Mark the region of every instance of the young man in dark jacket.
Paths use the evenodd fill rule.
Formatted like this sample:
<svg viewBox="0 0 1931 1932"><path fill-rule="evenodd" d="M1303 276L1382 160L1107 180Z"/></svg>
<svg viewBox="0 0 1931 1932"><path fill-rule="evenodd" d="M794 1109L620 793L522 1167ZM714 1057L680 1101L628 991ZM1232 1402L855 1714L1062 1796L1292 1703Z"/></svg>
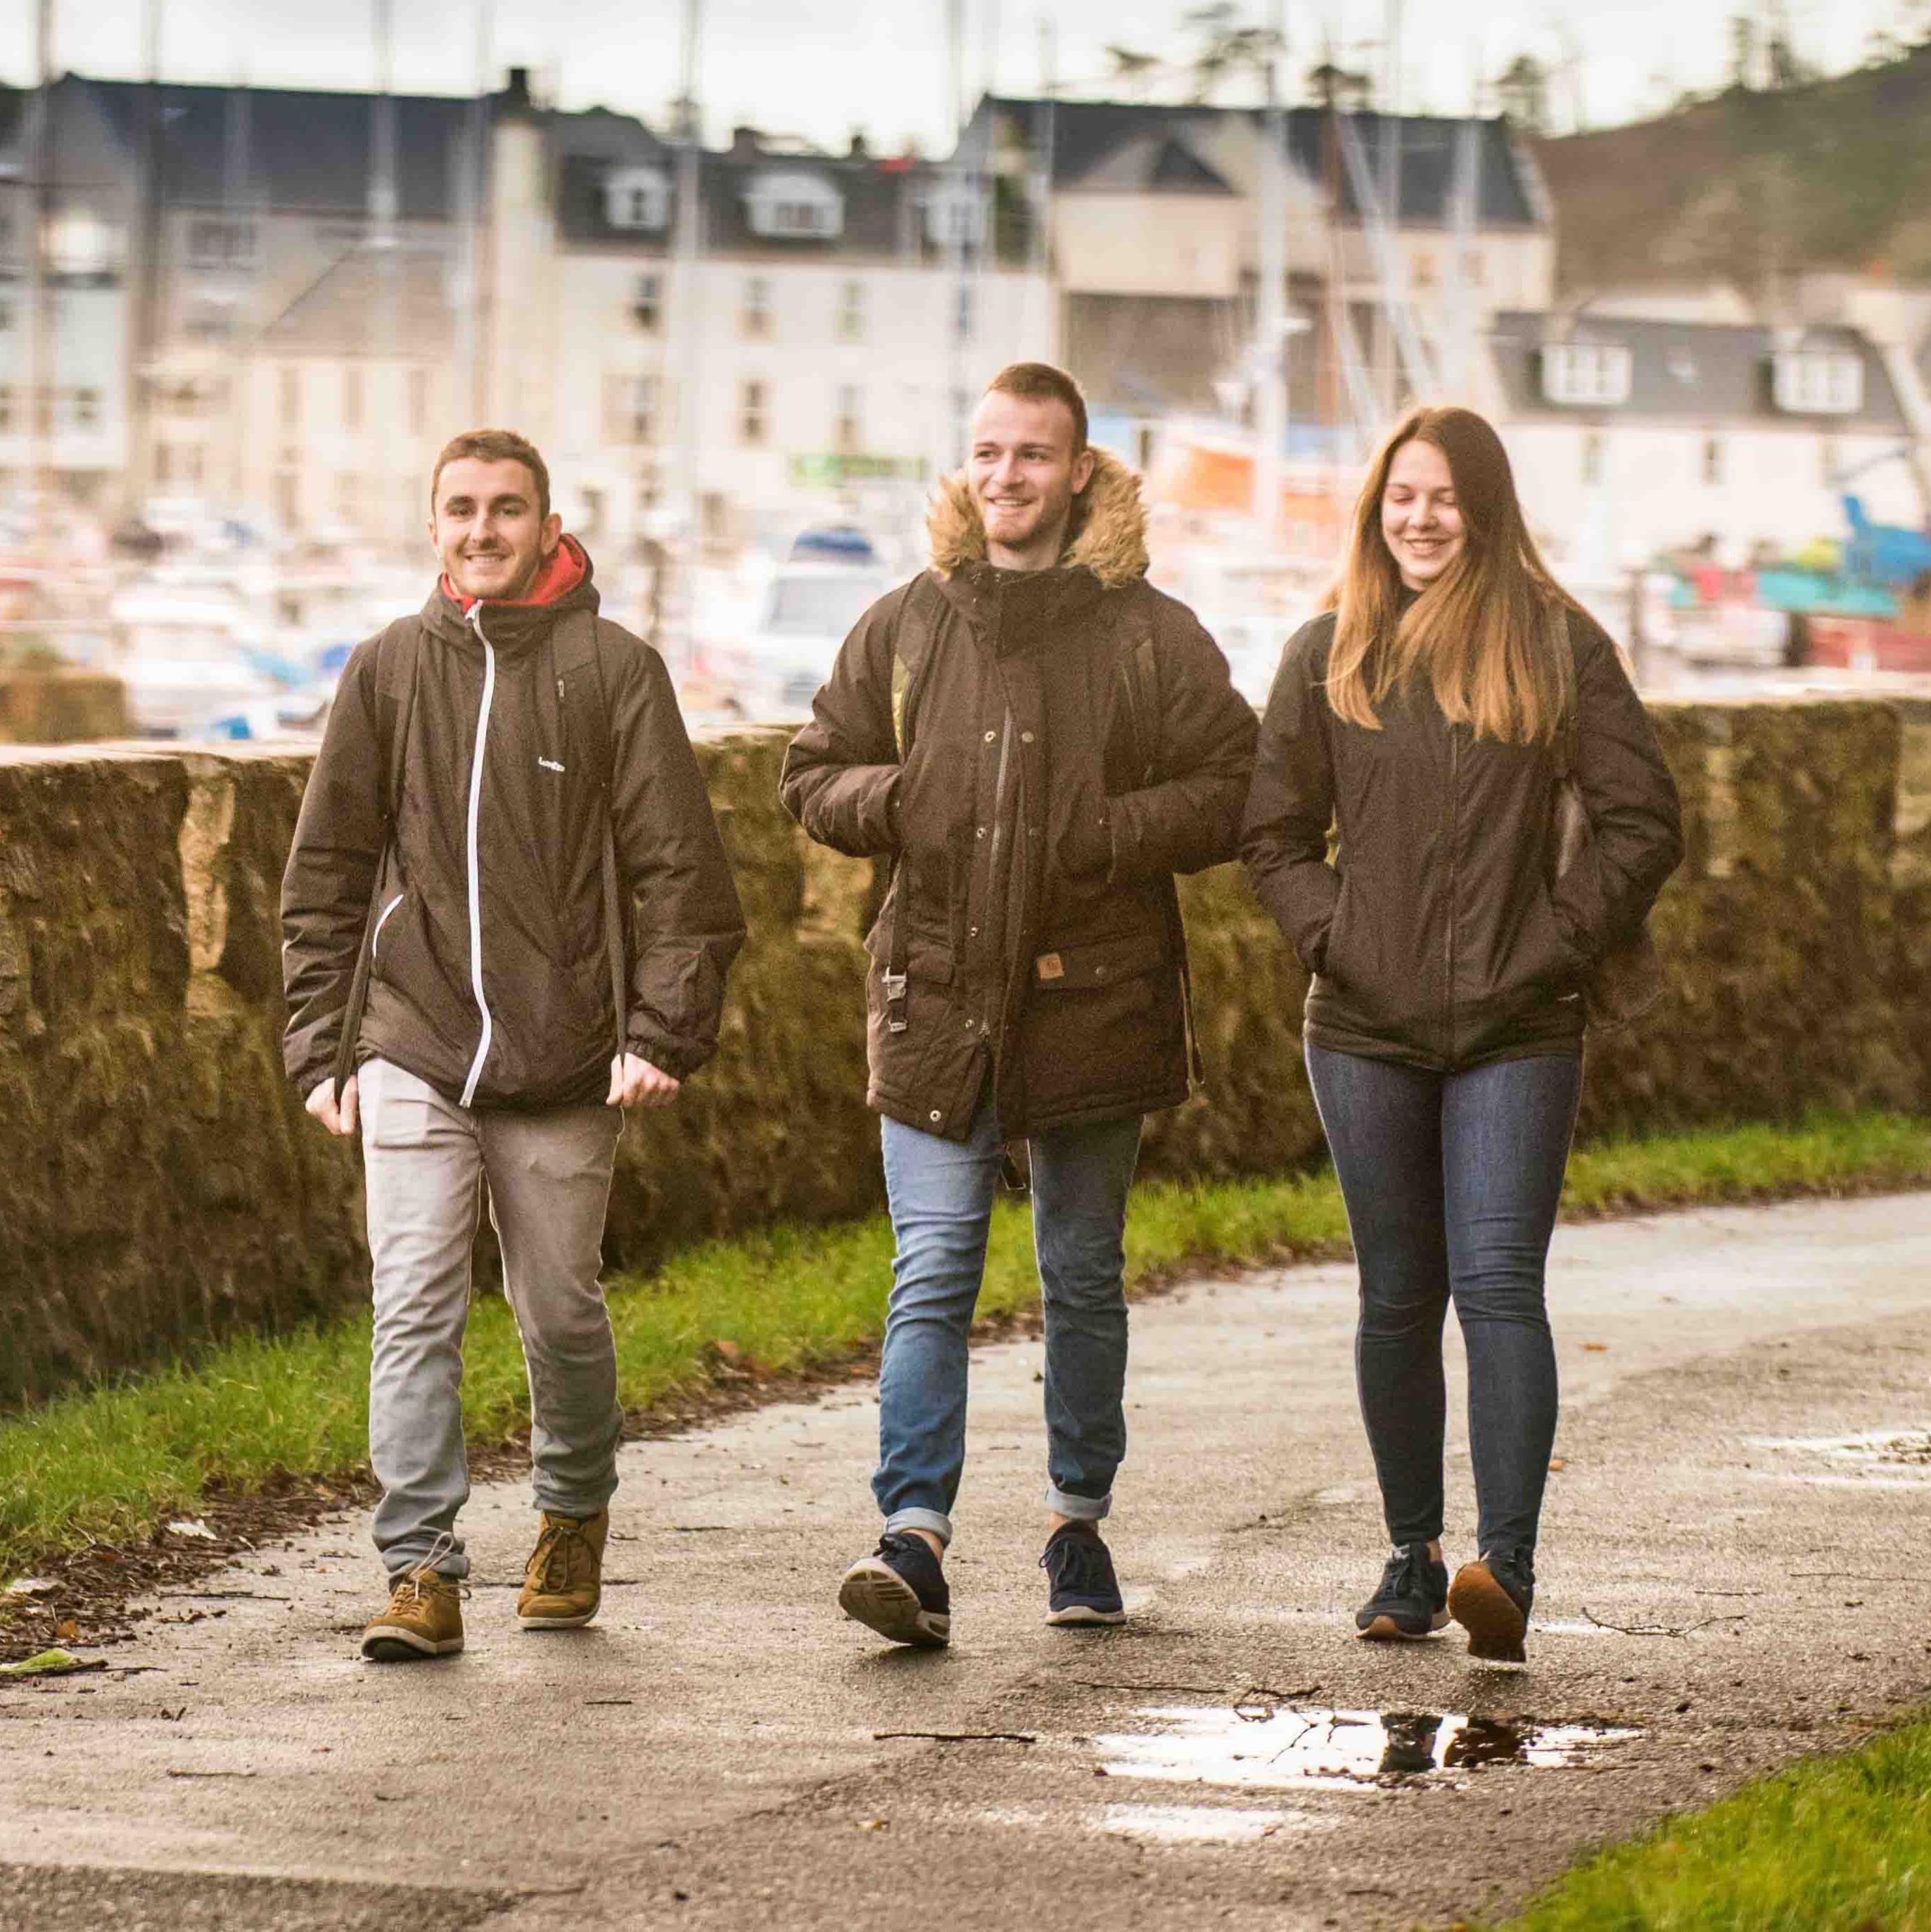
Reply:
<svg viewBox="0 0 1931 1932"><path fill-rule="evenodd" d="M543 459L521 436L493 430L459 436L443 450L432 481L430 534L442 572L423 610L361 646L349 659L305 794L283 887L287 1073L328 1132L362 1134L374 1294L370 1460L382 1490L373 1535L392 1585L389 1606L364 1632L364 1655L399 1661L462 1648L460 1583L468 1564L454 1522L468 1492L460 1400L461 1348L481 1180L484 1178L532 1384L533 1484L541 1524L517 1610L525 1628L574 1628L595 1616L621 1424L613 1340L598 1282L601 1234L623 1108L666 1104L715 1049L727 970L744 937L738 897L667 672L655 651L597 615L589 558L550 511Z"/></svg>
<svg viewBox="0 0 1931 1932"><path fill-rule="evenodd" d="M852 856L890 856L894 884L868 940L869 1103L883 1114L883 1160L898 1249L880 1373L881 1459L873 1487L886 1521L878 1549L846 1574L839 1598L847 1612L898 1642L946 1642L950 1605L940 1566L963 1462L968 1334L1006 1144L1028 1141L1045 1322L1051 1622L1119 1622L1124 1612L1110 1556L1098 1533L1125 1446L1123 1226L1144 1114L1186 1100L1192 1076L1183 936L1173 878L1233 856L1257 726L1213 644L1185 608L1149 587L1138 478L1087 441L1085 405L1072 378L1045 364L1016 364L995 376L975 412L967 469L943 485L929 519L933 566L862 617L787 754L783 798L811 837Z"/></svg>

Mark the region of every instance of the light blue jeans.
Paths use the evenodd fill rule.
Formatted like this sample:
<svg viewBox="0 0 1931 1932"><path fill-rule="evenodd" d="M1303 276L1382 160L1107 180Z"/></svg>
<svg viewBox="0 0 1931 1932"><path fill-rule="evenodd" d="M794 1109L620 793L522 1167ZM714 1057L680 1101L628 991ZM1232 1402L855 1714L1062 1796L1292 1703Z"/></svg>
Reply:
<svg viewBox="0 0 1931 1932"><path fill-rule="evenodd" d="M969 1330L981 1282L991 1209L1003 1154L991 1099L982 1102L967 1142L958 1144L887 1119L882 1127L883 1166L897 1250L880 1369L880 1462L872 1485L889 1532L923 1528L947 1543L964 1457ZM1035 1247L1042 1286L1049 1509L1070 1519L1096 1522L1109 1512L1112 1481L1126 1446L1123 1396L1128 1342L1123 1245L1126 1202L1138 1157L1141 1121L1133 1118L1049 1130L1030 1140Z"/></svg>

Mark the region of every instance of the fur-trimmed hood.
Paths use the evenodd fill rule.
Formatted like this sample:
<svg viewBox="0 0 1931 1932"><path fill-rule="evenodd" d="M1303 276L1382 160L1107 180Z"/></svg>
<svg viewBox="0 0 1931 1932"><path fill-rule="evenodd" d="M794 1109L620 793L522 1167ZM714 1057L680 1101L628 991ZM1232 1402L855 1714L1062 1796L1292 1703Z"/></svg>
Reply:
<svg viewBox="0 0 1931 1932"><path fill-rule="evenodd" d="M1114 454L1094 446L1095 466L1090 483L1075 502L1062 567L1085 567L1107 588L1119 588L1144 576L1150 562L1146 544L1146 517L1139 476ZM928 510L927 527L932 568L943 578L986 558L986 541L981 518L970 495L963 470L942 477Z"/></svg>

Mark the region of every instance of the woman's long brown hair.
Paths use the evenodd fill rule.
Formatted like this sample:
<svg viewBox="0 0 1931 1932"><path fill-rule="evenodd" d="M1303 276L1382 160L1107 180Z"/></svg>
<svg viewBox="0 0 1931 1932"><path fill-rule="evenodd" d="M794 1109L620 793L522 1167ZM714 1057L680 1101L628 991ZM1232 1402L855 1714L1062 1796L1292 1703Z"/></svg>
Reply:
<svg viewBox="0 0 1931 1932"><path fill-rule="evenodd" d="M1326 688L1336 716L1369 729L1380 729L1378 708L1406 680L1426 674L1443 714L1483 736L1523 743L1553 739L1560 728L1573 671L1566 652L1555 650L1552 620L1558 608L1576 608L1545 566L1523 519L1507 452L1486 418L1463 407L1420 407L1394 428L1376 456L1356 506L1349 550L1327 603L1339 612ZM1381 502L1396 453L1415 440L1441 450L1449 467L1466 538L1461 554L1402 611L1401 574L1381 530Z"/></svg>

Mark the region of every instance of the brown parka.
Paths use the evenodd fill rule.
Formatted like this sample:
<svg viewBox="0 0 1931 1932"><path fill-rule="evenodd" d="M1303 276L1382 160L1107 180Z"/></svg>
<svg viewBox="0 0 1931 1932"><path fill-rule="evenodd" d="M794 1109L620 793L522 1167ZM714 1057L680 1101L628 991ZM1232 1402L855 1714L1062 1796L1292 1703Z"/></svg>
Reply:
<svg viewBox="0 0 1931 1932"><path fill-rule="evenodd" d="M784 761L782 798L811 837L847 855L895 859L892 889L868 938L869 1105L893 1119L955 1141L965 1138L989 1076L1003 1136L1012 1139L1059 1125L1124 1118L1180 1103L1191 1088L1183 940L1173 878L1233 856L1257 726L1212 640L1186 608L1150 586L1138 476L1100 452L1093 478L1078 500L1062 562L1041 572L1000 572L988 563L983 528L961 478L946 480L928 517L932 568L874 604L853 630Z"/></svg>
<svg viewBox="0 0 1931 1932"><path fill-rule="evenodd" d="M1590 617L1573 608L1564 613L1574 664L1573 727L1560 741L1570 747L1591 832L1580 863L1552 877L1560 745L1501 742L1445 718L1424 679L1397 691L1381 706L1379 730L1337 718L1325 686L1336 619L1330 610L1306 625L1287 645L1265 709L1242 848L1255 893L1314 976L1306 1004L1305 1037L1332 1049L1442 1071L1579 1046L1587 1020L1581 988L1597 959L1639 928L1683 852L1678 794L1646 714L1611 640Z"/></svg>
<svg viewBox="0 0 1931 1932"><path fill-rule="evenodd" d="M670 679L655 650L601 618L588 556L567 536L559 589L541 602L460 604L440 582L412 624L415 670L404 717L382 684L381 640L360 644L346 666L304 799L283 884L286 1073L304 1094L332 1072L358 952L374 910L374 958L356 1053L401 1065L460 1105L535 1108L604 1100L617 1034L603 899L603 820L609 814L626 916L626 1048L679 1079L693 1072L715 1051L727 969L745 935L735 886ZM565 620L595 622L595 658L571 672L593 680L607 728L608 794L592 746L572 742L573 705L559 675L558 631ZM390 825L385 758L401 776Z"/></svg>

